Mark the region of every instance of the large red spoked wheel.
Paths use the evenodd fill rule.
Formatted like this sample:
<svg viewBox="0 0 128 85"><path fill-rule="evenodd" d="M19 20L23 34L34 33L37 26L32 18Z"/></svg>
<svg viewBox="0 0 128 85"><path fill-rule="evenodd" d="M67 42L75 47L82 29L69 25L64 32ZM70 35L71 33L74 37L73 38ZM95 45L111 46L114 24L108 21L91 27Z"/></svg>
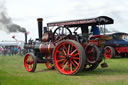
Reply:
<svg viewBox="0 0 128 85"><path fill-rule="evenodd" d="M54 50L53 55L53 60L55 67L60 73L68 75L76 74L77 73L83 69L85 64L86 58L84 50L82 46L77 42L73 40L66 40L62 41L58 44Z"/></svg>
<svg viewBox="0 0 128 85"><path fill-rule="evenodd" d="M54 67L51 56L45 56L45 59L49 60L47 61L49 62L45 63L46 67L49 69L53 69Z"/></svg>
<svg viewBox="0 0 128 85"><path fill-rule="evenodd" d="M25 56L24 60L24 64L25 68L28 72L34 72L36 68L37 62L37 60L35 56L31 53L27 53Z"/></svg>
<svg viewBox="0 0 128 85"><path fill-rule="evenodd" d="M85 53L87 57L87 62L92 64L96 63L100 56L100 51L96 45L90 44L85 48Z"/></svg>
<svg viewBox="0 0 128 85"><path fill-rule="evenodd" d="M115 51L111 46L107 46L103 49L105 50L104 53L104 57L107 59L109 59L115 56Z"/></svg>

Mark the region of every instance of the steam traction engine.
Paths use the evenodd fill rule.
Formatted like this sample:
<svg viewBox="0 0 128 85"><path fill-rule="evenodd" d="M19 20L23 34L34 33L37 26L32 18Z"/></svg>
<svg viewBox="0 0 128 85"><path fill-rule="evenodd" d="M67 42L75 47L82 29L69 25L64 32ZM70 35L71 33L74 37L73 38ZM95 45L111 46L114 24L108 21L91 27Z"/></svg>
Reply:
<svg viewBox="0 0 128 85"><path fill-rule="evenodd" d="M37 20L38 22L39 38L34 41L30 43L25 43L25 49L34 50L31 52L26 54L24 59L24 63L25 69L29 72L34 72L38 63L45 63L45 64L48 69L52 69L55 67L56 70L63 74L71 75L79 72L84 69L84 70L88 71L90 70L94 70L104 58L104 43L100 43L100 41L101 40L105 42L105 38L100 36L100 40L91 40L89 40L90 33L88 32L91 30L89 30L92 25L99 25L97 26L108 24L113 24L113 19L110 18L106 16L105 16L96 17L96 18L86 19L77 20L65 21L59 22L47 23L47 27L44 27L42 25L42 18L38 18ZM106 66L105 62L102 66Z"/></svg>

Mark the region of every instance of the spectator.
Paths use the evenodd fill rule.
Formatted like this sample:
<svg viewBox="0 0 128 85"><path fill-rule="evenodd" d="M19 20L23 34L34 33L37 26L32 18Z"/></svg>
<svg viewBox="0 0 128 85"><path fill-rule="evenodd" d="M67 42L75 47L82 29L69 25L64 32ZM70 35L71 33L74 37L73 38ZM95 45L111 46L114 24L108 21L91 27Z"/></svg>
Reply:
<svg viewBox="0 0 128 85"><path fill-rule="evenodd" d="M11 47L11 55L15 54L14 53L14 47Z"/></svg>
<svg viewBox="0 0 128 85"><path fill-rule="evenodd" d="M1 56L3 52L3 48L1 47L0 47L0 54Z"/></svg>
<svg viewBox="0 0 128 85"><path fill-rule="evenodd" d="M11 54L11 48L9 46L7 50L9 57Z"/></svg>
<svg viewBox="0 0 128 85"><path fill-rule="evenodd" d="M3 47L3 55L6 56L7 51L6 47Z"/></svg>
<svg viewBox="0 0 128 85"><path fill-rule="evenodd" d="M19 56L21 52L21 47L19 46L17 47L18 51Z"/></svg>
<svg viewBox="0 0 128 85"><path fill-rule="evenodd" d="M14 54L16 55L18 50L17 47L14 47Z"/></svg>

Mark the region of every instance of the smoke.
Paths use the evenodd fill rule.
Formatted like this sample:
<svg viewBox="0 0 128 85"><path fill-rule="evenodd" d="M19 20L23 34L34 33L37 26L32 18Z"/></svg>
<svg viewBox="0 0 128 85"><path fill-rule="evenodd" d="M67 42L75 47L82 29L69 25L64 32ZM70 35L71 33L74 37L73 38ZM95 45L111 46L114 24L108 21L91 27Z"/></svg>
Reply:
<svg viewBox="0 0 128 85"><path fill-rule="evenodd" d="M5 5L4 6L5 2L4 1L0 1L0 30L3 30L9 33L16 32L26 32L26 29L18 25L13 23L10 17L7 15Z"/></svg>

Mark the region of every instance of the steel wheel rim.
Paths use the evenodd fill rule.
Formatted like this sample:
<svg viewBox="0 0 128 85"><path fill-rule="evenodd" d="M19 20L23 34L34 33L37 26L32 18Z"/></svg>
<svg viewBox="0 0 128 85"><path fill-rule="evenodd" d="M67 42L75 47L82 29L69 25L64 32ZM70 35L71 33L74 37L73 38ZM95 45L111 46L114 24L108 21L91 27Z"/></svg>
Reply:
<svg viewBox="0 0 128 85"><path fill-rule="evenodd" d="M110 59L112 55L112 52L110 48L108 47L106 48L105 49L105 53L104 54L105 58Z"/></svg>
<svg viewBox="0 0 128 85"><path fill-rule="evenodd" d="M56 67L61 73L66 74L72 74L77 70L80 65L80 54L78 49L73 43L66 41L61 43L56 47L56 48L54 52L54 63Z"/></svg>
<svg viewBox="0 0 128 85"><path fill-rule="evenodd" d="M25 56L24 63L24 65L27 71L30 72L32 71L33 67L34 61L32 57L32 55L28 54Z"/></svg>
<svg viewBox="0 0 128 85"><path fill-rule="evenodd" d="M52 61L53 60L49 61L46 63L45 64L48 69L53 69L53 65ZM46 56L45 59L50 59L48 57L52 58L50 56Z"/></svg>

